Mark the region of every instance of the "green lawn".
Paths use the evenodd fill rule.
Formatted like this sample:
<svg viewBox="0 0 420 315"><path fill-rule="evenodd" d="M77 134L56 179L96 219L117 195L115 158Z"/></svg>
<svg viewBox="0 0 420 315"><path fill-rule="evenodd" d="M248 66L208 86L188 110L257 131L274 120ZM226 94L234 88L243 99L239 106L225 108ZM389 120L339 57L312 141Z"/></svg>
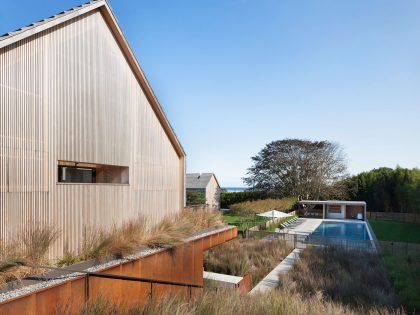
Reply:
<svg viewBox="0 0 420 315"><path fill-rule="evenodd" d="M394 255L390 253L384 254L383 258L396 292L400 299L402 304L406 306L408 311L420 310L420 260L420 254L413 252L408 255ZM378 240L385 241L420 243L420 225L417 224L386 220L368 220L371 225Z"/></svg>
<svg viewBox="0 0 420 315"><path fill-rule="evenodd" d="M369 220L370 225L371 225L378 240L384 241L405 242L416 243L420 243L420 225L418 224L402 222L387 220Z"/></svg>
<svg viewBox="0 0 420 315"><path fill-rule="evenodd" d="M224 213L223 217L224 217L225 222L226 222L231 225L234 225L238 227L238 233L242 233L246 230L252 227L263 223L271 219L269 218L252 215L246 216L235 215L231 213Z"/></svg>
<svg viewBox="0 0 420 315"><path fill-rule="evenodd" d="M416 254L405 256L385 254L383 258L396 292L398 295L402 304L405 305L409 312L415 309L420 311L420 255Z"/></svg>

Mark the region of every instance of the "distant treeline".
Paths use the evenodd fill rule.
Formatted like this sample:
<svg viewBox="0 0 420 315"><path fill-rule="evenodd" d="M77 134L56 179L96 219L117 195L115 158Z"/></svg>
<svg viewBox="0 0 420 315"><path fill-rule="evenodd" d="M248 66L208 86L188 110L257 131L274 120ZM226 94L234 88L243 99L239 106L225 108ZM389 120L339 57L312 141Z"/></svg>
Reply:
<svg viewBox="0 0 420 315"><path fill-rule="evenodd" d="M238 192L226 192L222 191L221 194L221 208L227 208L231 205L237 203L247 201L251 201L263 199L269 198L268 197L267 193L262 191L256 190L244 190L246 191Z"/></svg>
<svg viewBox="0 0 420 315"><path fill-rule="evenodd" d="M368 211L381 212L399 212L420 213L420 169L408 169L397 167L396 169L386 168L381 168L366 172L360 174L348 179L348 194L351 200L360 200L367 201Z"/></svg>
<svg viewBox="0 0 420 315"><path fill-rule="evenodd" d="M393 169L384 167L361 173L355 176L346 179L338 184L344 186L347 193L344 193L349 200L358 200L367 202L368 211L379 212L393 212L420 213L420 170L416 168L412 169L407 169L399 167ZM247 201L251 201L276 197L262 190L249 190L241 192L221 192L221 208L227 208L233 204ZM337 199L338 197L331 195L326 199Z"/></svg>

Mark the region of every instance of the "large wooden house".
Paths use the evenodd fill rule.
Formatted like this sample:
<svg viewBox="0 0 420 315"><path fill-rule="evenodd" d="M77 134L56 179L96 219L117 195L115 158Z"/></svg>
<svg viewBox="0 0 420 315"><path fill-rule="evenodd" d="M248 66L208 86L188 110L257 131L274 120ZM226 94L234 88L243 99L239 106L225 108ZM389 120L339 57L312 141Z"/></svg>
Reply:
<svg viewBox="0 0 420 315"><path fill-rule="evenodd" d="M0 37L0 237L4 242L17 233L28 230L35 225L47 225L56 227L61 231L59 240L54 244L53 255L60 255L65 250L78 250L87 227L97 226L108 227L144 214L155 222L167 215L181 211L185 201L185 154L179 142L106 1L100 0L77 7Z"/></svg>

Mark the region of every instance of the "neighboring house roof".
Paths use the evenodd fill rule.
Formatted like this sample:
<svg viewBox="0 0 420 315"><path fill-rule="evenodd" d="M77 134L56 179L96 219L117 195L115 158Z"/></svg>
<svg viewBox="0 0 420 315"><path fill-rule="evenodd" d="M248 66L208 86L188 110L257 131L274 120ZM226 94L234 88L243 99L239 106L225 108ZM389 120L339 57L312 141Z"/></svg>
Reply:
<svg viewBox="0 0 420 315"><path fill-rule="evenodd" d="M130 65L155 113L179 157L184 157L185 153L177 137L164 112L147 80L117 21L109 5L106 0L95 0L70 9L17 30L0 36L0 49L46 30L97 9L101 12L103 16L127 60Z"/></svg>
<svg viewBox="0 0 420 315"><path fill-rule="evenodd" d="M186 175L186 188L199 189L205 189L213 176L216 180L217 184L219 185L218 181L213 173L189 173L187 174Z"/></svg>

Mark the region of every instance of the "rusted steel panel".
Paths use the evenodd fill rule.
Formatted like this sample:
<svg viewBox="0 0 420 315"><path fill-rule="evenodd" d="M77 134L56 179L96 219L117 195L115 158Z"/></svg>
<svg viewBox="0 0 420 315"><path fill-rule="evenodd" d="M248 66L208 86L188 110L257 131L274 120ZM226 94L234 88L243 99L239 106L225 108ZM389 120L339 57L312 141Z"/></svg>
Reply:
<svg viewBox="0 0 420 315"><path fill-rule="evenodd" d="M133 281L102 278L91 276L81 276L51 287L40 290L8 302L0 303L0 314L50 314L56 311L65 310L72 314L78 313L88 299L92 301L101 296L123 307L135 303L141 303L147 300L151 294L153 298L165 294L181 294L186 297L193 296L202 292L202 288L191 288L171 285L142 283ZM213 235L209 235L183 244L173 249L161 251L139 259L104 269L99 272L103 273L126 276L142 277L152 279L195 284L196 285L203 285L203 251L209 247L218 245L237 236L236 227Z"/></svg>
<svg viewBox="0 0 420 315"><path fill-rule="evenodd" d="M187 287L174 286L162 284L153 284L152 299L158 298L157 299L161 298L166 295L174 295L172 296L179 295L188 298L189 296L189 288Z"/></svg>
<svg viewBox="0 0 420 315"><path fill-rule="evenodd" d="M4 304L0 305L0 314L9 315L13 315L17 314L24 315L35 315L37 314L36 303L36 294L32 294L22 298L14 300L6 304Z"/></svg>
<svg viewBox="0 0 420 315"><path fill-rule="evenodd" d="M147 298L149 294L149 285L144 284L140 282L128 281L121 281L121 291L124 296L124 301L127 305L131 304L135 304ZM139 277L140 271L140 264L138 260L134 262L130 262L121 266L121 274L127 276Z"/></svg>
<svg viewBox="0 0 420 315"><path fill-rule="evenodd" d="M123 296L121 286L123 280L107 279L105 278L89 277L89 297L94 299L99 298L111 299L117 303L121 303L122 298ZM121 267L119 264L117 267L109 268L102 273L121 275Z"/></svg>
<svg viewBox="0 0 420 315"><path fill-rule="evenodd" d="M238 288L240 292L245 293L251 291L252 287L252 277L250 273L248 273L244 275L242 280L240 281L239 286Z"/></svg>
<svg viewBox="0 0 420 315"><path fill-rule="evenodd" d="M196 240L194 244L194 251L193 255L194 263L194 269L193 273L192 273L194 277L193 282L202 286L204 282L203 277L203 265L204 267L203 249L202 240Z"/></svg>
<svg viewBox="0 0 420 315"><path fill-rule="evenodd" d="M71 297L71 287L66 283L62 285L52 288L48 290L42 291L36 294L36 311L40 314L52 314L56 312L60 309L66 306L69 301Z"/></svg>
<svg viewBox="0 0 420 315"><path fill-rule="evenodd" d="M70 282L71 286L71 291L70 310L71 314L75 314L78 313L87 301L86 288L86 277L82 277L77 279Z"/></svg>

